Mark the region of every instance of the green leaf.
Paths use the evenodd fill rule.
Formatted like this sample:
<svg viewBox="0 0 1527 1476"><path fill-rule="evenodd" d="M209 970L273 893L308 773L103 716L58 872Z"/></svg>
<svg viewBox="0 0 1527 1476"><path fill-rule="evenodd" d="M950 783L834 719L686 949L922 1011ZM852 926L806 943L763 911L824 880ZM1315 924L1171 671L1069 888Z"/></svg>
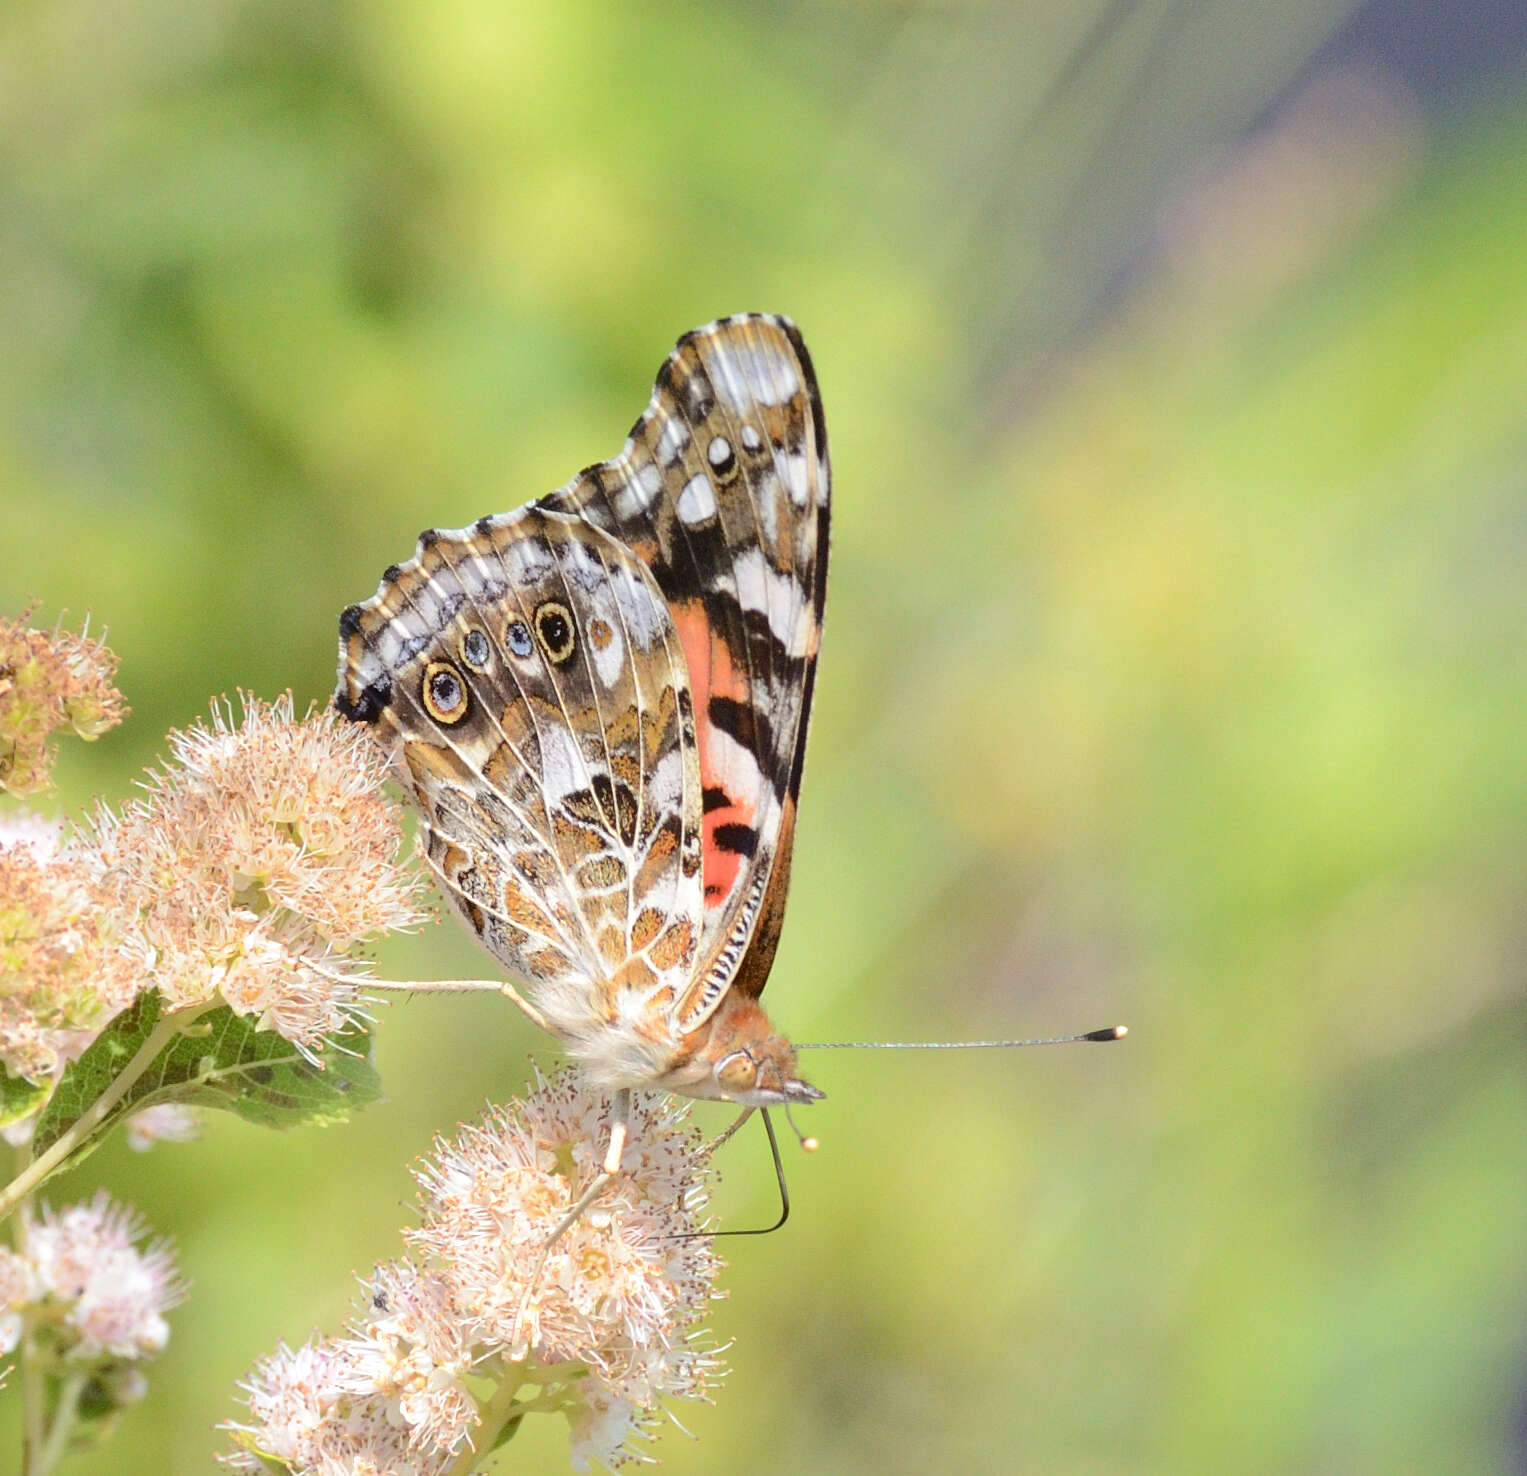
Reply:
<svg viewBox="0 0 1527 1476"><path fill-rule="evenodd" d="M13 1077L0 1068L0 1126L4 1126L26 1117L38 1107L46 1096L49 1088L49 1083L35 1084L22 1077Z"/></svg>
<svg viewBox="0 0 1527 1476"><path fill-rule="evenodd" d="M271 1476L290 1476L291 1468L285 1463L259 1446L258 1439L254 1432L238 1429L228 1430L232 1444L254 1457Z"/></svg>
<svg viewBox="0 0 1527 1476"><path fill-rule="evenodd" d="M124 1115L164 1101L229 1110L251 1122L272 1127L339 1121L380 1096L380 1082L372 1061L370 1028L356 1020L311 1048L314 1061L278 1033L261 1029L223 1005L199 1014L186 1010L186 1027L164 1044L93 1132L84 1152ZM149 992L116 1018L65 1073L39 1122L33 1155L45 1152L101 1097L124 1070L139 1068L138 1058L160 1023L168 1023L161 997Z"/></svg>
<svg viewBox="0 0 1527 1476"><path fill-rule="evenodd" d="M499 1449L511 1441L518 1434L525 1415L521 1414L515 1416L506 1422L492 1442L489 1448L489 1453Z"/></svg>

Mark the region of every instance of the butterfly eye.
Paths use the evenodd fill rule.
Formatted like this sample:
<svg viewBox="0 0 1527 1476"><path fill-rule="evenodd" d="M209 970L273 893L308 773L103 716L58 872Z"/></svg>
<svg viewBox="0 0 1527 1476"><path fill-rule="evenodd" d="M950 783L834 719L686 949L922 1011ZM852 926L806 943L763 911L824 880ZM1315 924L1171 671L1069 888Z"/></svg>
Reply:
<svg viewBox="0 0 1527 1476"><path fill-rule="evenodd" d="M484 669L489 662L490 652L489 642L482 630L472 629L463 638L461 649L463 658L468 665L478 670Z"/></svg>
<svg viewBox="0 0 1527 1476"><path fill-rule="evenodd" d="M508 623L505 634L506 643L510 651L517 657L528 657L534 651L534 643L528 626L523 620L515 619Z"/></svg>
<svg viewBox="0 0 1527 1476"><path fill-rule="evenodd" d="M757 1084L758 1073L756 1063L744 1052L735 1052L722 1060L715 1069L716 1078L722 1089L730 1093L743 1093L752 1090Z"/></svg>
<svg viewBox="0 0 1527 1476"><path fill-rule="evenodd" d="M536 629L547 655L553 663L560 664L566 661L572 653L575 643L572 617L566 607L554 601L548 601L540 606L535 613Z"/></svg>
<svg viewBox="0 0 1527 1476"><path fill-rule="evenodd" d="M426 669L422 685L422 696L427 711L439 722L454 725L465 717L469 704L467 689L456 669L447 662L433 662Z"/></svg>

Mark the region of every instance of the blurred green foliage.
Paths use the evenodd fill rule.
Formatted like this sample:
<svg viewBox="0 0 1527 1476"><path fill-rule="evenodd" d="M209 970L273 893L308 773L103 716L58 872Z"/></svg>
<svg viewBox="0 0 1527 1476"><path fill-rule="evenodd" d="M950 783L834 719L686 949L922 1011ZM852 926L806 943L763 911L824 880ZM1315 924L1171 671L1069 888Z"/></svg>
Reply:
<svg viewBox="0 0 1527 1476"><path fill-rule="evenodd" d="M1527 96L1481 86L1426 107L1384 71L1306 65L1347 6L786 6L286 0L19 0L0 19L0 609L40 600L109 628L134 718L98 746L65 749L63 803L124 794L165 733L235 686L324 700L338 615L429 525L455 526L539 494L618 445L676 334L719 313L762 307L795 315L815 352L834 442L835 566L791 913L769 997L776 1019L801 1038L1038 1034L1127 1020L1125 1046L1007 1056L816 1056L818 1157L789 1162L797 1214L781 1235L732 1243L731 1299L715 1313L735 1374L657 1450L669 1471L1181 1473L1507 1470L1527 1366L1522 999L1527 404ZM398 1251L411 1157L556 1053L501 1001L435 998L386 1008L378 1032L387 1099L344 1128L273 1134L217 1119L196 1146L102 1151L85 1167L177 1238L195 1287L144 1405L82 1473L201 1472L240 1374L277 1340L339 1326L360 1271ZM774 1193L761 1141L731 1146L721 1200L729 1224L759 1223ZM383 950L397 978L481 970L450 923ZM504 1469L559 1470L566 1436L527 1427ZM15 1450L14 1413L0 1396L0 1450Z"/></svg>

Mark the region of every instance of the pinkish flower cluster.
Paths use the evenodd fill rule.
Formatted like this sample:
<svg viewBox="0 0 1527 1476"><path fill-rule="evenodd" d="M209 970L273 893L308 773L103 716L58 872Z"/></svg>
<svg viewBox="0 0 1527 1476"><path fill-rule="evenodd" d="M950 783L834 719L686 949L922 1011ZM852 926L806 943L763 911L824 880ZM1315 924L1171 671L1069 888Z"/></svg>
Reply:
<svg viewBox="0 0 1527 1476"><path fill-rule="evenodd" d="M271 705L245 698L242 723L216 708L210 725L171 735L173 762L148 778L146 795L115 813L102 807L89 831L66 837L60 824L21 811L0 815L0 1071L45 1084L145 988L158 989L171 1010L223 1002L308 1049L359 1010L366 973L354 956L361 943L422 920L422 878L400 862L402 813L382 792L384 763L363 732L326 714L297 720L288 696ZM185 1135L185 1125L158 1121L137 1133L137 1141Z"/></svg>
<svg viewBox="0 0 1527 1476"><path fill-rule="evenodd" d="M103 1191L89 1202L54 1211L45 1209L25 1230L19 1251L0 1250L0 1351L14 1350L27 1323L57 1358L76 1364L107 1364L150 1357L162 1351L170 1335L165 1313L183 1298L185 1290L168 1243L159 1239L143 1244L147 1229L135 1212L112 1201Z"/></svg>
<svg viewBox="0 0 1527 1476"><path fill-rule="evenodd" d="M401 813L383 794L384 762L364 733L327 713L296 720L289 695L270 705L245 697L242 723L214 707L212 725L170 735L174 761L146 782L147 794L115 814L104 808L96 817L92 847L100 881L118 913L130 919L122 946L140 959L148 979L174 1010L219 999L296 1043L310 1047L357 1009L365 974L353 961L354 948L380 934L413 926L423 919L420 878L397 863L402 841Z"/></svg>
<svg viewBox="0 0 1527 1476"><path fill-rule="evenodd" d="M462 1381L474 1363L468 1321L452 1303L445 1281L401 1261L375 1272L365 1309L347 1337L312 1340L295 1349L283 1345L260 1363L246 1386L251 1423L231 1426L237 1450L223 1459L237 1469L264 1473L274 1459L293 1472L375 1471L407 1476L435 1476L446 1469L480 1420L477 1402Z"/></svg>
<svg viewBox="0 0 1527 1476"><path fill-rule="evenodd" d="M127 710L113 683L118 659L100 640L58 629L51 633L29 629L26 613L15 619L0 619L0 791L27 795L50 787L54 753L48 744L55 733L68 729L91 741L121 721Z"/></svg>
<svg viewBox="0 0 1527 1476"><path fill-rule="evenodd" d="M494 1110L449 1141L440 1141L420 1170L422 1224L407 1235L416 1257L378 1269L351 1335L279 1350L256 1366L247 1387L250 1422L229 1426L237 1448L223 1459L238 1471L266 1471L275 1460L297 1476L334 1471L387 1471L419 1476L464 1472L516 1421L533 1412L559 1412L570 1422L574 1466L629 1460L665 1400L705 1398L720 1365L701 1327L721 1264L703 1227L709 1164L705 1146L680 1105L658 1094L635 1094L622 1172L591 1212L550 1245L550 1235L598 1172L611 1124L611 1101L567 1070L508 1108Z"/></svg>
<svg viewBox="0 0 1527 1476"><path fill-rule="evenodd" d="M148 1151L156 1142L186 1142L194 1140L200 1133L200 1117L195 1109L176 1103L160 1103L134 1113L128 1120L126 1128L127 1145L136 1152Z"/></svg>
<svg viewBox="0 0 1527 1476"><path fill-rule="evenodd" d="M100 1027L136 995L142 978L107 937L109 921L86 848L64 839L61 826L29 812L12 811L0 816L0 1070L41 1083L82 1049Z"/></svg>
<svg viewBox="0 0 1527 1476"><path fill-rule="evenodd" d="M417 1176L424 1190L422 1222L406 1239L444 1265L459 1302L471 1309L489 1341L506 1346L528 1339L531 1359L541 1366L584 1365L578 1404L606 1415L613 1406L628 1407L634 1419L666 1397L702 1398L712 1366L688 1338L709 1306L719 1263L710 1238L693 1234L707 1197L704 1146L679 1099L660 1093L634 1094L621 1176L592 1211L567 1230L541 1262L548 1236L599 1172L610 1123L611 1097L584 1087L575 1072L567 1069L524 1100L490 1112L450 1142L439 1142Z"/></svg>

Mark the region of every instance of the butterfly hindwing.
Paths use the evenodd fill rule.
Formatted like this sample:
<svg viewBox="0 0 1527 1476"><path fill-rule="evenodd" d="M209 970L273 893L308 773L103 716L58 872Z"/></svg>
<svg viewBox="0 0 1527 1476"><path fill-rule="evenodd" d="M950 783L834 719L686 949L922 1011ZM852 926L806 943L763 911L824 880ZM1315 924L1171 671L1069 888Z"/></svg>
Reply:
<svg viewBox="0 0 1527 1476"><path fill-rule="evenodd" d="M420 805L424 852L447 897L561 1035L574 1042L661 993L675 999L693 975L700 944L702 799L688 666L667 606L648 568L621 544L574 515L528 507L455 532L427 532L414 559L389 571L374 599L347 611L341 623L343 667L337 705L350 716L374 722L396 745L403 778Z"/></svg>

